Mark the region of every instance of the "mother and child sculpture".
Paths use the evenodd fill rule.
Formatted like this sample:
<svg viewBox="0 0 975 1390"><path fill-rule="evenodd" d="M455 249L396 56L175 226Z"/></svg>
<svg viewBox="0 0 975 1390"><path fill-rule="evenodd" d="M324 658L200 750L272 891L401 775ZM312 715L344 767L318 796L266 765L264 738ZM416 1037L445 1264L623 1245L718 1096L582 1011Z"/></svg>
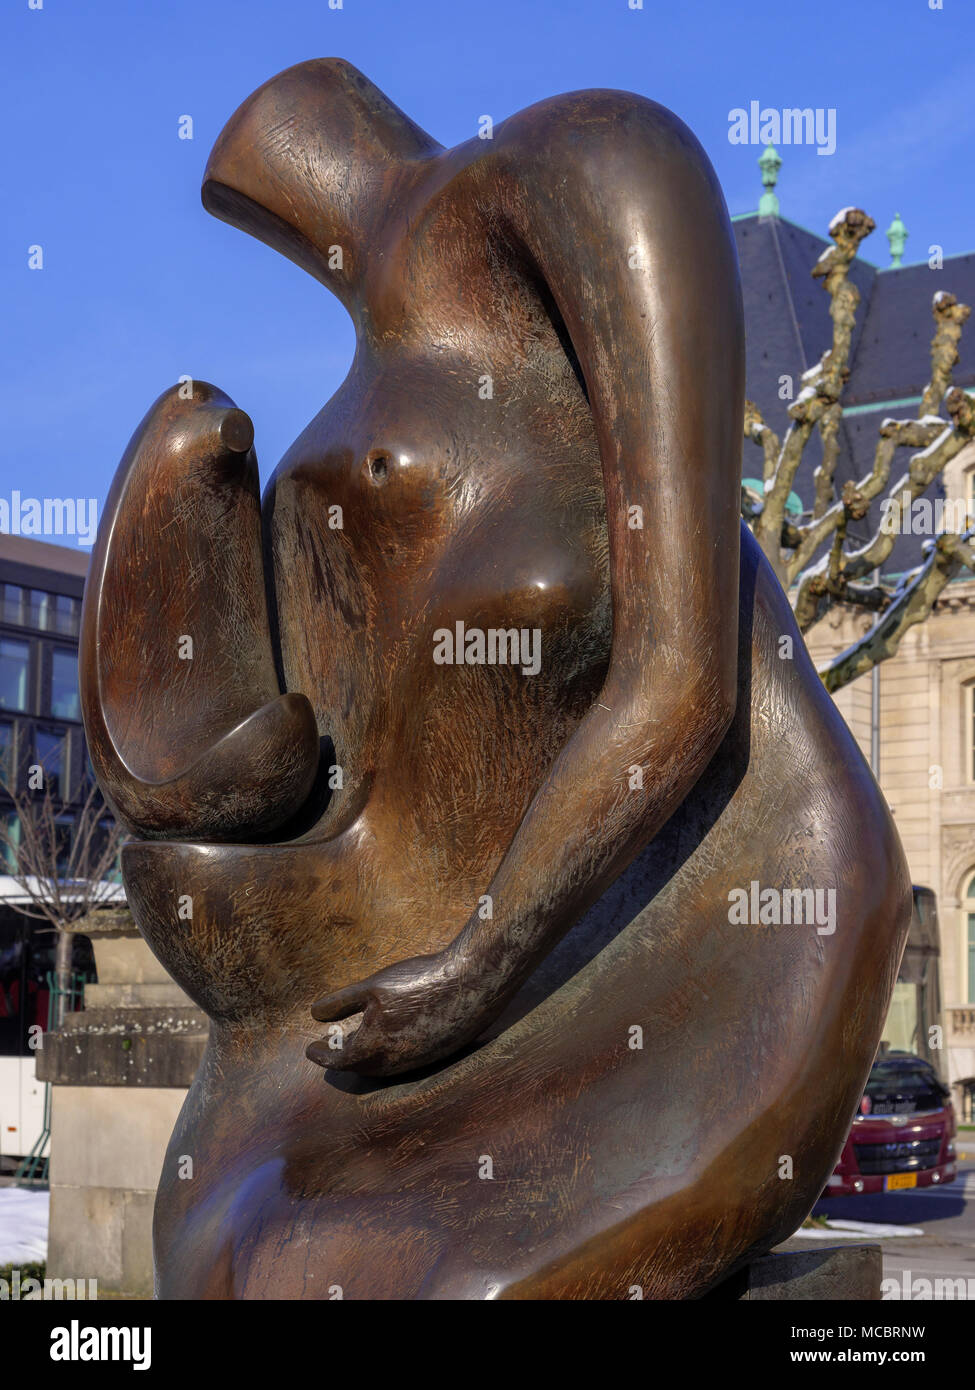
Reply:
<svg viewBox="0 0 975 1390"><path fill-rule="evenodd" d="M275 77L244 102L218 138L203 178L204 207L288 256L342 299L358 335L350 374L281 460L261 499L251 421L222 391L185 380L151 406L121 462L103 517L85 600L81 659L84 715L93 763L110 808L134 836L122 853L127 897L148 945L211 1021L209 1043L164 1161L154 1220L160 1298L586 1299L699 1297L795 1229L827 1183L877 1048L911 912L910 876L884 799L808 657L786 597L739 515L745 344L736 248L717 179L694 135L668 110L639 96L598 89L547 99L453 149L444 149L344 60L308 61ZM754 886L781 894L782 913L741 911Z"/></svg>

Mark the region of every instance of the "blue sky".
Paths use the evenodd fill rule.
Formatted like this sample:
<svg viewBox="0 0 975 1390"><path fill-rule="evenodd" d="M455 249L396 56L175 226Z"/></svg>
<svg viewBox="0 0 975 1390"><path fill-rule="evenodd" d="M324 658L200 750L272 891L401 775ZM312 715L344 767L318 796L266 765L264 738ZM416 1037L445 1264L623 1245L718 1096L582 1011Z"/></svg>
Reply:
<svg viewBox="0 0 975 1390"><path fill-rule="evenodd" d="M642 0L529 0L343 0L339 10L322 0L48 0L36 11L25 0L4 0L0 28L5 173L0 244L6 324L0 385L0 495L104 497L127 440L155 396L184 373L216 383L253 417L263 478L341 382L352 356L352 327L339 303L289 261L202 211L198 189L210 146L238 103L275 72L310 57L346 57L444 145L470 139L484 113L496 120L556 92L592 87L631 89L670 106L692 127L714 162L732 214L752 210L761 191L756 147L729 144L729 111L747 106L835 108L837 149L826 158L810 146L779 148L784 161L778 189L783 215L820 232L844 204L864 206L879 224L864 253L877 264L889 261L883 230L899 210L911 234L904 260L925 260L933 242L948 256L975 249L975 191L967 175L975 142L975 110L970 73L975 27L973 0L946 0L938 11L926 0L862 0L838 8L799 0ZM28 270L28 246L43 246L44 269ZM178 121L193 118L194 139L178 139Z"/></svg>

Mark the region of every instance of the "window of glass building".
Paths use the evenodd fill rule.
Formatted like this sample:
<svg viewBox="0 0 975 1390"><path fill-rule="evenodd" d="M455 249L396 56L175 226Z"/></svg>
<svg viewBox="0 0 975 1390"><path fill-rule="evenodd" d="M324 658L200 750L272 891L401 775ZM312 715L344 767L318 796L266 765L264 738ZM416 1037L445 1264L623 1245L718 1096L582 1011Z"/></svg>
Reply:
<svg viewBox="0 0 975 1390"><path fill-rule="evenodd" d="M10 721L0 721L0 787L11 788L13 784L15 775L15 725Z"/></svg>
<svg viewBox="0 0 975 1390"><path fill-rule="evenodd" d="M28 643L0 637L0 708L23 710L27 708L28 700L28 677L30 648Z"/></svg>
<svg viewBox="0 0 975 1390"><path fill-rule="evenodd" d="M55 649L52 654L51 695L50 712L57 717L75 720L80 719L77 652Z"/></svg>
<svg viewBox="0 0 975 1390"><path fill-rule="evenodd" d="M20 834L21 830L19 817L15 812L9 811L0 815L0 864L5 872L11 872L16 868L17 848L20 843Z"/></svg>
<svg viewBox="0 0 975 1390"><path fill-rule="evenodd" d="M42 767L44 780L43 790L48 791L53 798L62 798L66 796L65 762L66 758L66 736L64 731L37 729L35 739L35 761Z"/></svg>
<svg viewBox="0 0 975 1390"><path fill-rule="evenodd" d="M48 619L48 608L51 597L45 591L31 590L29 594L28 625L33 628L43 630L47 627Z"/></svg>
<svg viewBox="0 0 975 1390"><path fill-rule="evenodd" d="M79 629L80 600L63 594L55 594L32 589L29 596L28 622L31 627L44 631L54 632L64 636L77 637Z"/></svg>
<svg viewBox="0 0 975 1390"><path fill-rule="evenodd" d="M70 871L75 829L74 817L68 813L55 818L55 850L57 871L59 876L66 877Z"/></svg>
<svg viewBox="0 0 975 1390"><path fill-rule="evenodd" d="M5 583L0 586L0 621L19 626L24 623L24 608L25 592L21 587Z"/></svg>
<svg viewBox="0 0 975 1390"><path fill-rule="evenodd" d="M115 824L109 817L100 819L92 834L88 856L92 877L102 857L105 854L115 830ZM121 884L121 847L118 847L115 854L114 861L102 870L101 877L103 881Z"/></svg>
<svg viewBox="0 0 975 1390"><path fill-rule="evenodd" d="M51 623L53 630L62 635L74 637L78 635L80 610L80 601L68 596L59 594L52 596Z"/></svg>

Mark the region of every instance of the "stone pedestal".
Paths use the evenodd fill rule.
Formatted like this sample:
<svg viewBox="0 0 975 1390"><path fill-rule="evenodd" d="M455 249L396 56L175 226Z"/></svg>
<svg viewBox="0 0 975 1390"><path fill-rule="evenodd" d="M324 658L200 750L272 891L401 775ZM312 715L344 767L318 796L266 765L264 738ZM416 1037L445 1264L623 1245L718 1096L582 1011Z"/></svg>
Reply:
<svg viewBox="0 0 975 1390"><path fill-rule="evenodd" d="M860 1244L777 1252L756 1259L718 1286L708 1297L713 1300L761 1301L872 1301L881 1299L882 1255L881 1246Z"/></svg>
<svg viewBox="0 0 975 1390"><path fill-rule="evenodd" d="M155 1192L168 1140L205 1046L208 1021L169 977L142 940L127 909L99 909L73 924L73 930L92 939L99 984L87 986L83 1011L68 1015L59 1031L46 1037L36 1065L38 1078L52 1083L49 1252L47 1270L49 1277L97 1278L100 1292L149 1297L152 1292L151 1222Z"/></svg>

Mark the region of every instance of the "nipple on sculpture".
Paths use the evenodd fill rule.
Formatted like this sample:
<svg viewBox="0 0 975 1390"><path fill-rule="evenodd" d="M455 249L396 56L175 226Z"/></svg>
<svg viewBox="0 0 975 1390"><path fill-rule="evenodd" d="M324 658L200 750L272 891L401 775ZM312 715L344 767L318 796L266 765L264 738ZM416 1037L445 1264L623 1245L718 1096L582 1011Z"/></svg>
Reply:
<svg viewBox="0 0 975 1390"><path fill-rule="evenodd" d="M379 483L385 482L388 476L391 462L390 456L383 451L376 451L367 455L366 464L367 471L374 482Z"/></svg>

